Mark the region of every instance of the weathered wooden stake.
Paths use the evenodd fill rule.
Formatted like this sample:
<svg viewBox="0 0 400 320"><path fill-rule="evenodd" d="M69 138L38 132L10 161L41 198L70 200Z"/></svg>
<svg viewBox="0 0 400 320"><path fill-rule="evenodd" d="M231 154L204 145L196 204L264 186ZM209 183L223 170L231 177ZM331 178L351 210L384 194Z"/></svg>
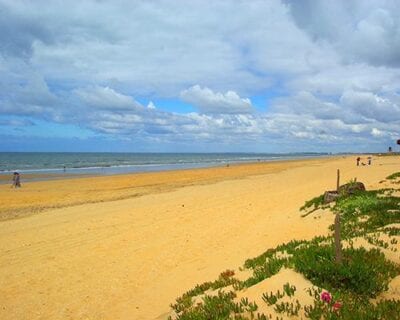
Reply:
<svg viewBox="0 0 400 320"><path fill-rule="evenodd" d="M342 249L340 231L340 217L339 213L337 213L335 218L335 222L334 224L335 228L335 232L334 236L335 240L335 259L336 263L340 264L342 261Z"/></svg>
<svg viewBox="0 0 400 320"><path fill-rule="evenodd" d="M335 259L336 263L340 264L342 261L342 249L340 231L340 215L338 212L335 217L335 222L334 224L335 228L335 232L334 236L335 240ZM340 179L340 171L341 170L337 169L337 186L336 190L339 195Z"/></svg>
<svg viewBox="0 0 400 320"><path fill-rule="evenodd" d="M339 192L340 182L340 171L341 170L337 169L337 186L336 191Z"/></svg>

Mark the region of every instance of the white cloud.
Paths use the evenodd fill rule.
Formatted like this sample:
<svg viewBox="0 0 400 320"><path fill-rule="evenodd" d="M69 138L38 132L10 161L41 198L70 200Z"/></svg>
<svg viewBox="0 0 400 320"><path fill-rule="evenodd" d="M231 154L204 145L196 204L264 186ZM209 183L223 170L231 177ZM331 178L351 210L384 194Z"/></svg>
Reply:
<svg viewBox="0 0 400 320"><path fill-rule="evenodd" d="M31 115L44 118L48 118L55 114L59 108L61 108L59 99L51 90L43 77L32 69L30 65L18 59L1 59L1 53L0 56L0 114L9 115L21 115L19 116Z"/></svg>
<svg viewBox="0 0 400 320"><path fill-rule="evenodd" d="M309 0L301 1L288 1L292 13L297 25L318 41L328 41L332 46L343 58L348 63L352 63L358 61L380 66L400 66L400 38L398 32L400 25L400 8L397 2L389 0L385 1L376 1L372 0L358 1L351 1L341 0L326 2L317 2Z"/></svg>
<svg viewBox="0 0 400 320"><path fill-rule="evenodd" d="M156 107L152 101L150 101L147 106L148 109L156 109Z"/></svg>
<svg viewBox="0 0 400 320"><path fill-rule="evenodd" d="M93 107L101 109L120 110L131 110L134 108L143 108L140 104L130 97L117 92L111 88L105 87L96 86L82 89L78 89L74 91L77 96L87 105Z"/></svg>
<svg viewBox="0 0 400 320"><path fill-rule="evenodd" d="M275 99L273 103L272 108L275 112L283 113L291 113L305 115L303 114L313 115L318 118L323 119L334 119L338 118L338 114L343 110L339 107L333 103L322 101L316 98L311 92L305 91L299 91L296 95L288 97Z"/></svg>
<svg viewBox="0 0 400 320"><path fill-rule="evenodd" d="M206 87L202 88L198 85L196 85L184 90L180 93L180 97L185 101L197 107L201 112L206 113L222 113L231 114L244 113L248 113L252 111L252 105L250 99L246 98L241 98L236 92L232 91L227 91L226 93L214 92L210 89Z"/></svg>
<svg viewBox="0 0 400 320"><path fill-rule="evenodd" d="M344 108L348 108L356 114L358 114L366 118L386 123L400 120L400 107L397 103L393 101L388 97L383 97L373 93L369 92L356 91L350 90L352 91L345 91L341 97L340 101Z"/></svg>
<svg viewBox="0 0 400 320"><path fill-rule="evenodd" d="M374 137L380 137L384 136L384 133L380 130L376 128L372 128L371 133Z"/></svg>

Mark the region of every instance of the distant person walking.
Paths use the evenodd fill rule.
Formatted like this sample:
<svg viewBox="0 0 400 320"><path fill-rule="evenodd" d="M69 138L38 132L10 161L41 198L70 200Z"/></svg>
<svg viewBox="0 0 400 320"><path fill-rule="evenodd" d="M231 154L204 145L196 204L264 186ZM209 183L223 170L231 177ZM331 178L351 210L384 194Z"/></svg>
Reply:
<svg viewBox="0 0 400 320"><path fill-rule="evenodd" d="M12 187L17 188L21 187L20 178L20 174L18 172L14 172L13 177L13 183Z"/></svg>
<svg viewBox="0 0 400 320"><path fill-rule="evenodd" d="M372 157L368 157L368 165L371 165L372 163Z"/></svg>
<svg viewBox="0 0 400 320"><path fill-rule="evenodd" d="M361 165L360 164L360 162L361 158L359 157L357 157L356 161L357 159L357 166Z"/></svg>

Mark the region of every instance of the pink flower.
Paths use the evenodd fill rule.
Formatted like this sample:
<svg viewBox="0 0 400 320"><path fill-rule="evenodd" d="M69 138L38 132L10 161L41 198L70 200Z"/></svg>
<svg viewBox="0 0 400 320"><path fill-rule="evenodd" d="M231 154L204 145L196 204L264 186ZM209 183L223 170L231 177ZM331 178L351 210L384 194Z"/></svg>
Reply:
<svg viewBox="0 0 400 320"><path fill-rule="evenodd" d="M324 291L321 295L321 300L327 303L330 303L332 299L331 295L330 294L330 293L325 291L325 293Z"/></svg>
<svg viewBox="0 0 400 320"><path fill-rule="evenodd" d="M343 305L339 302L335 302L333 305L333 309L334 311L338 311L342 306Z"/></svg>

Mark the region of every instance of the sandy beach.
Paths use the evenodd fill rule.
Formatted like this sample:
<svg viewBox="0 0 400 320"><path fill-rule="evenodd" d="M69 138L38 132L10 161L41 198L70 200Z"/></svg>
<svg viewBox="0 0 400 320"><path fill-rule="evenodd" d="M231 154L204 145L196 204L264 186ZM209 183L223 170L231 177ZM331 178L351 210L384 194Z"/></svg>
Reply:
<svg viewBox="0 0 400 320"><path fill-rule="evenodd" d="M340 169L343 183L355 177L369 189L383 187L378 183L388 175L399 170L400 157L373 157L371 166L356 166L355 156L293 161L247 164L213 168L34 182L24 183L21 189L11 189L9 185L0 185L0 319L164 319L169 310L169 306L178 296L198 283L216 278L220 272L229 269L237 270L245 260L279 244L294 239L310 239L317 235L325 235L334 218L332 214L323 215L317 219L311 215L302 219L299 209L306 200L336 187L336 170Z"/></svg>

